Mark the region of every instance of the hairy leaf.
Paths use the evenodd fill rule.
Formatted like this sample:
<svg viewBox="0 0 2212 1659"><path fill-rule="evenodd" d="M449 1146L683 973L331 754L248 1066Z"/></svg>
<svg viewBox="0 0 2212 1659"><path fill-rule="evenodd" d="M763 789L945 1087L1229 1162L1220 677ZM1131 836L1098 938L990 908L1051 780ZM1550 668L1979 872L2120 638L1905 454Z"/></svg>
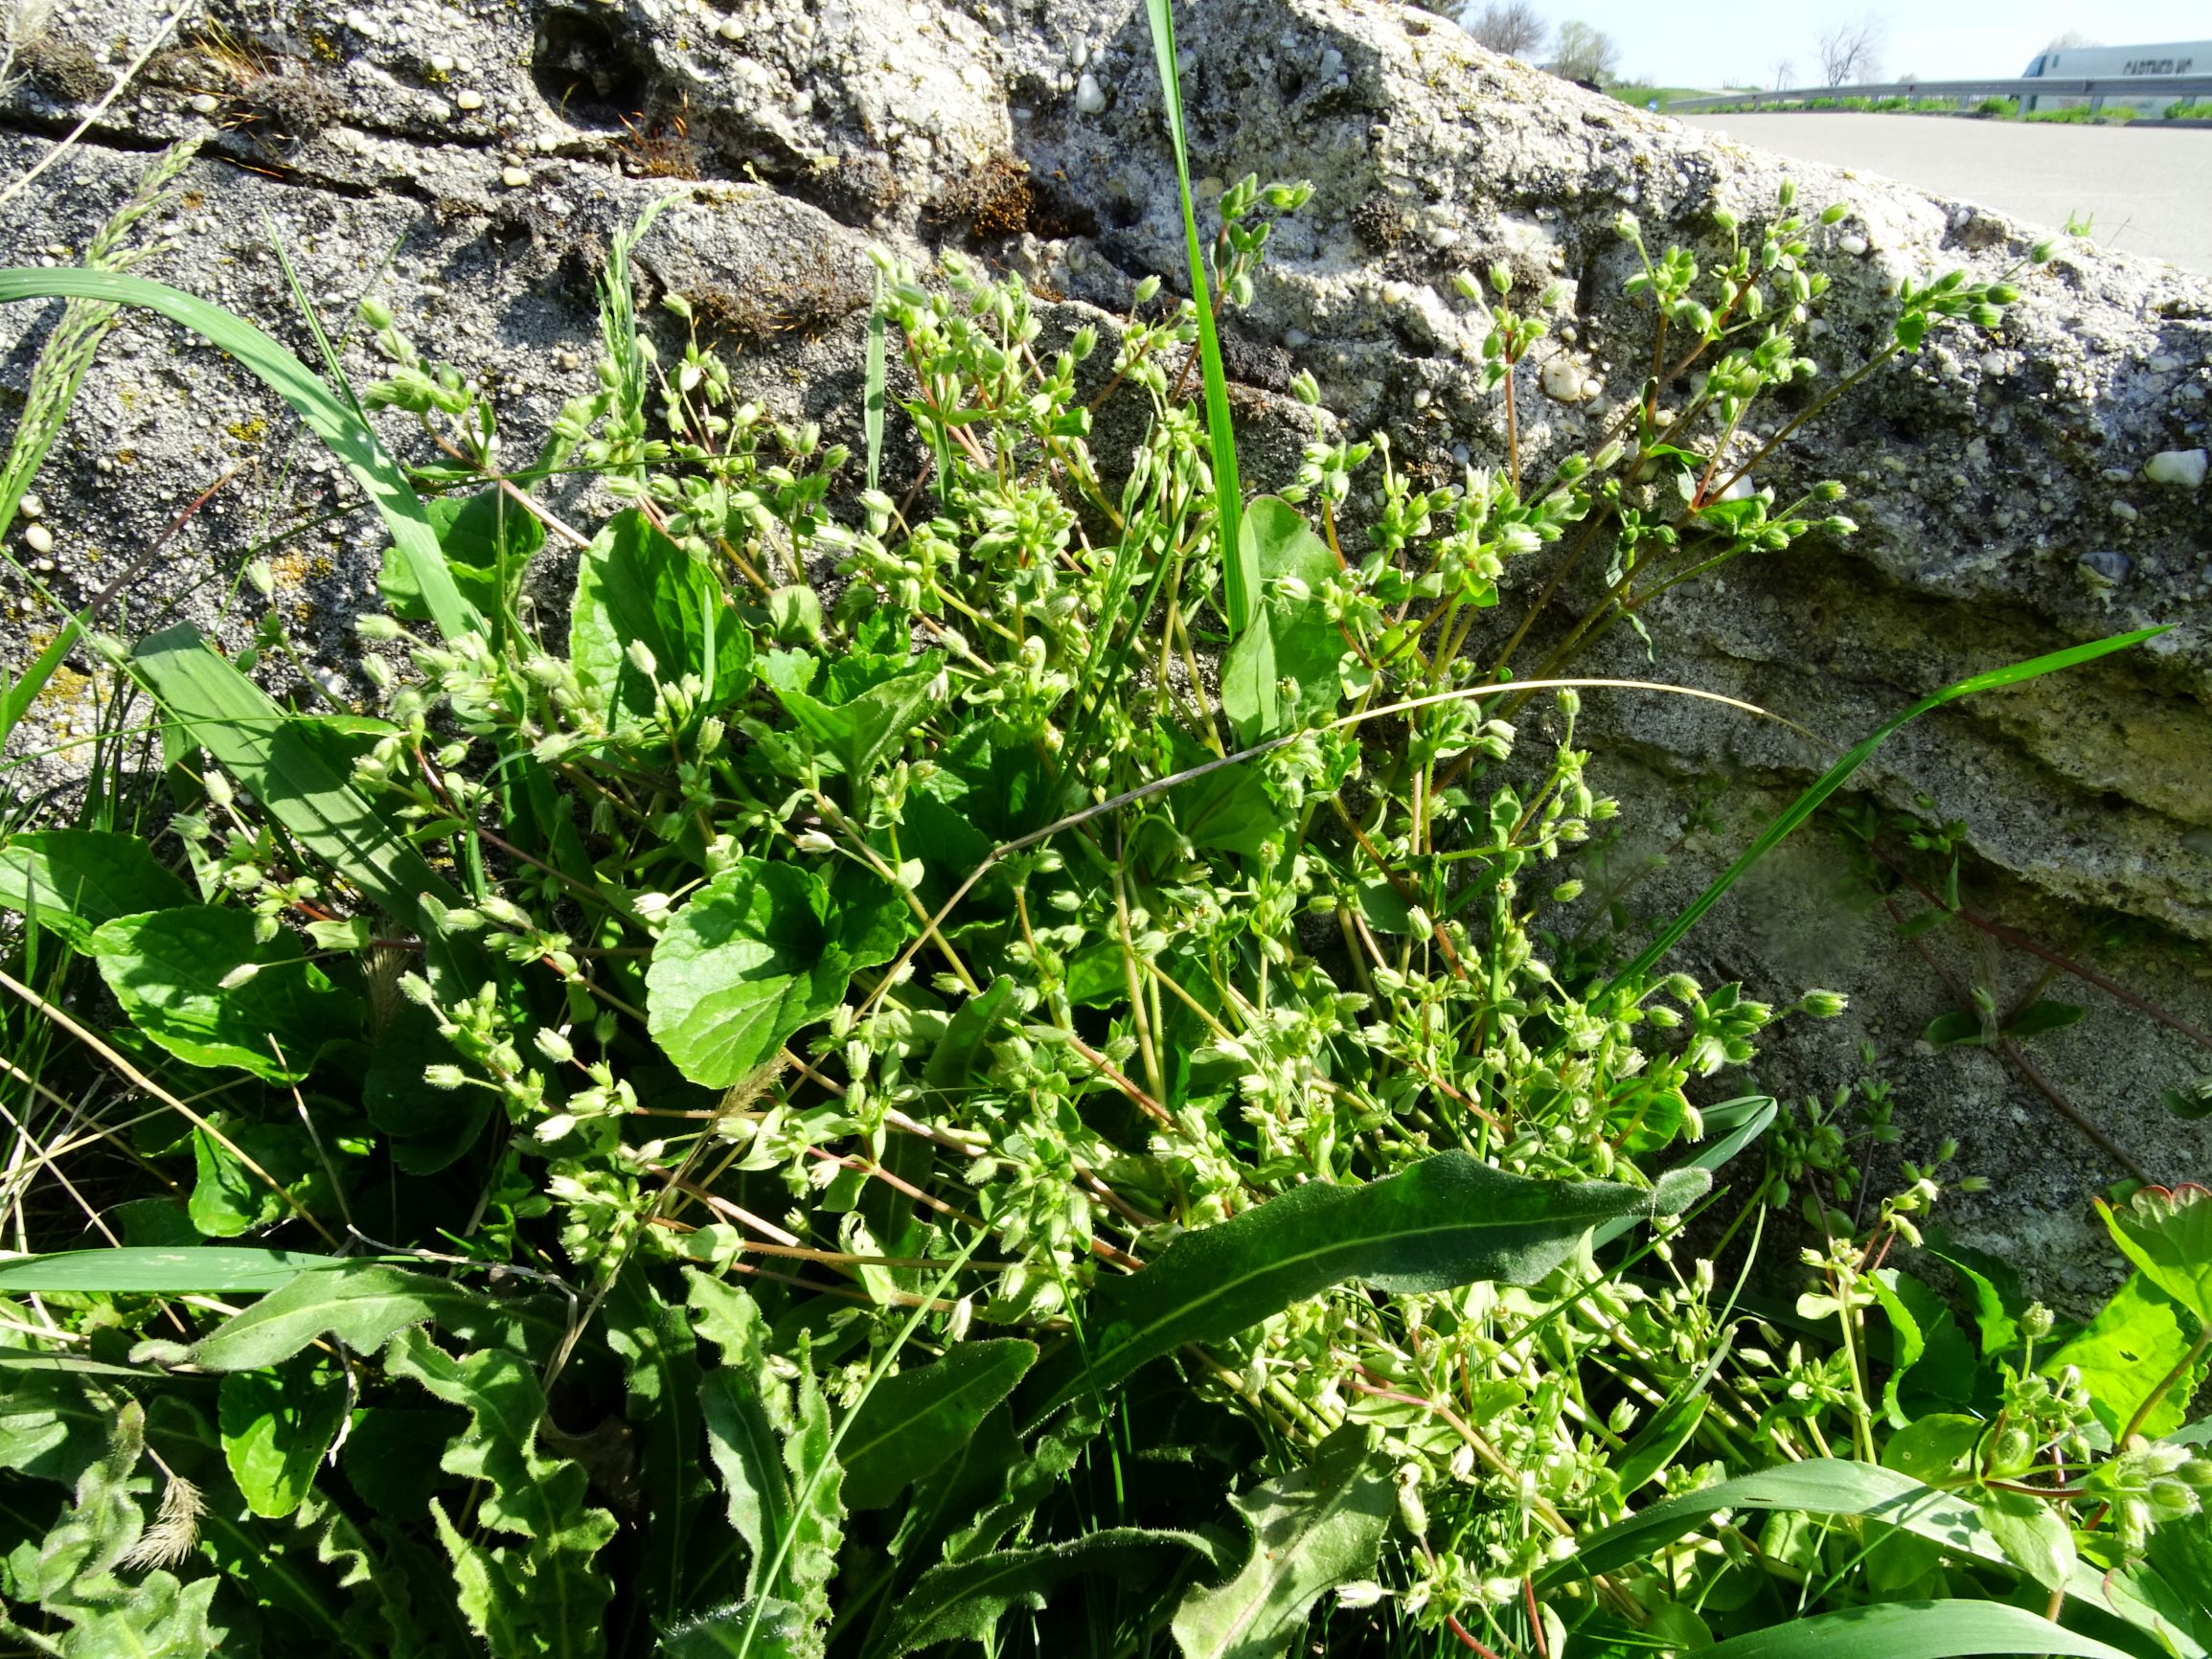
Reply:
<svg viewBox="0 0 2212 1659"><path fill-rule="evenodd" d="M299 1508L346 1417L349 1395L343 1378L311 1355L302 1353L275 1368L232 1373L223 1378L219 1395L219 1426L225 1460L249 1508L259 1516L281 1519Z"/></svg>
<svg viewBox="0 0 2212 1659"><path fill-rule="evenodd" d="M173 1248L109 1248L78 1250L0 1261L0 1294L49 1292L162 1294L266 1292L282 1287L304 1272L345 1265L346 1259L284 1250L223 1246Z"/></svg>
<svg viewBox="0 0 2212 1659"><path fill-rule="evenodd" d="M372 1354L406 1328L436 1320L467 1326L482 1321L481 1300L461 1286L419 1273L374 1262L350 1263L303 1273L190 1346L153 1340L139 1345L133 1355L220 1372L253 1370L280 1364L328 1334L355 1354Z"/></svg>
<svg viewBox="0 0 2212 1659"><path fill-rule="evenodd" d="M900 1601L894 1617L868 1650L868 1659L888 1659L943 1642L985 1640L1007 1610L1016 1607L1042 1608L1055 1589L1071 1579L1107 1575L1129 1583L1146 1581L1176 1556L1196 1551L1210 1557L1207 1542L1192 1534L1125 1528L1104 1530L1066 1543L1003 1551L970 1560L943 1563L928 1570Z"/></svg>
<svg viewBox="0 0 2212 1659"><path fill-rule="evenodd" d="M1339 1584L1371 1576L1396 1506L1389 1461L1365 1428L1349 1424L1331 1435L1318 1449L1312 1466L1262 1483L1231 1501L1251 1527L1252 1552L1231 1578L1218 1587L1190 1591L1175 1612L1172 1629L1185 1659L1275 1659L1304 1628L1313 1602Z"/></svg>
<svg viewBox="0 0 2212 1659"><path fill-rule="evenodd" d="M1101 1282L1092 1292L1087 1343L1068 1346L1038 1369L1023 1391L1017 1420L1033 1424L1082 1393L1109 1388L1139 1366L1184 1344L1224 1338L1339 1283L1356 1280L1387 1291L1432 1291L1484 1280L1532 1284L1557 1266L1593 1224L1653 1211L1653 1193L1623 1185L1596 1182L1546 1183L1499 1171L1462 1151L1436 1155L1383 1180L1353 1188L1311 1182L1218 1225L1183 1235L1140 1274Z"/></svg>

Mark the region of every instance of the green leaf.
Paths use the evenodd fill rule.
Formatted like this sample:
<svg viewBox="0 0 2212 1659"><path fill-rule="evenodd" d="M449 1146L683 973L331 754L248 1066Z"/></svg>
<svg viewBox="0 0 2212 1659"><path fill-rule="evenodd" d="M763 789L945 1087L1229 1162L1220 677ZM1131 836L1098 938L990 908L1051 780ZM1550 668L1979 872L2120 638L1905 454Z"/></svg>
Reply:
<svg viewBox="0 0 2212 1659"><path fill-rule="evenodd" d="M1977 1044L1985 1042L1989 1034L1979 1014L1968 1011L1954 1010L1936 1017L1923 1032L1922 1040L1936 1048L1971 1043Z"/></svg>
<svg viewBox="0 0 2212 1659"><path fill-rule="evenodd" d="M2083 1659L2132 1659L2125 1651L2009 1604L1980 1600L1887 1602L1781 1622L1700 1650L1702 1659L1961 1659L1965 1656L2059 1654Z"/></svg>
<svg viewBox="0 0 2212 1659"><path fill-rule="evenodd" d="M678 908L654 949L647 977L650 1034L685 1077L707 1087L725 1088L761 1068L803 1027L828 1013L844 997L852 961L833 941L829 892L817 875L797 866L744 857L723 871Z"/></svg>
<svg viewBox="0 0 2212 1659"><path fill-rule="evenodd" d="M2132 1275L2088 1326L2044 1360L2038 1370L2052 1376L2068 1365L2078 1368L2096 1419L2116 1436L2190 1354L2194 1334L2184 1327L2182 1307L2141 1271ZM2186 1377L2167 1391L2140 1429L2155 1439L2181 1425L2195 1387Z"/></svg>
<svg viewBox="0 0 2212 1659"><path fill-rule="evenodd" d="M642 1446L638 1471L648 1528L643 1581L647 1597L663 1620L673 1618L689 1604L684 1584L690 1543L711 1521L701 1513L713 1485L697 1455L702 1423L699 1405L701 1371L686 1308L664 1300L653 1287L643 1261L633 1259L623 1266L603 1307L607 1343L623 1363L626 1386L626 1416Z"/></svg>
<svg viewBox="0 0 2212 1659"><path fill-rule="evenodd" d="M1225 615L1231 634L1241 636L1252 622L1259 580L1240 526L1242 495L1225 374L1194 205L1172 12L1172 0L1145 0L1175 163L1192 295L1197 320L1220 543L1223 551Z"/></svg>
<svg viewBox="0 0 2212 1659"><path fill-rule="evenodd" d="M423 507L359 411L337 396L280 343L248 322L197 298L147 280L102 271L56 269L0 269L0 303L51 297L80 298L149 308L192 330L232 356L283 397L341 461L381 514L439 629L448 640L483 630L483 619L457 590L438 548L437 538Z"/></svg>
<svg viewBox="0 0 2212 1659"><path fill-rule="evenodd" d="M930 652L918 659L919 666L837 696L834 679L839 665L832 665L832 697L823 697L775 677L768 680L771 689L792 718L835 763L833 769L864 785L872 770L919 725L935 703L933 685L943 668L942 652Z"/></svg>
<svg viewBox="0 0 2212 1659"><path fill-rule="evenodd" d="M359 1033L362 1004L304 959L296 937L281 929L266 943L256 940L256 917L239 909L192 905L119 919L103 924L88 941L103 979L136 1027L165 1050L191 1064L212 1068L237 1066L268 1082L303 1081L325 1043Z"/></svg>
<svg viewBox="0 0 2212 1659"><path fill-rule="evenodd" d="M1697 1430L1710 1402L1707 1397L1699 1395L1662 1408L1622 1451L1612 1468L1616 1490L1623 1497L1630 1496L1670 1466L1676 1455Z"/></svg>
<svg viewBox="0 0 2212 1659"><path fill-rule="evenodd" d="M450 1001L473 993L493 975L489 958L471 938L450 939L427 923L421 901L426 896L450 908L462 904L462 897L431 869L420 852L322 759L315 739L301 732L285 712L208 646L195 629L182 625L144 638L133 650L130 667L170 718L177 722L282 824L303 848L405 929L424 939L430 974Z"/></svg>
<svg viewBox="0 0 2212 1659"><path fill-rule="evenodd" d="M406 1330L393 1342L384 1361L391 1375L417 1379L434 1395L471 1413L470 1428L447 1446L440 1462L445 1470L483 1485L472 1527L466 1536L435 1499L430 1511L453 1566L463 1611L496 1659L589 1659L605 1651L605 1609L614 1593L611 1579L593 1560L618 1531L613 1515L587 1503L588 1476L574 1460L545 1456L536 1446L545 1402L532 1369L518 1356L494 1348L452 1358L418 1330ZM485 1534L498 1534L514 1542L485 1542Z"/></svg>
<svg viewBox="0 0 2212 1659"><path fill-rule="evenodd" d="M350 1262L305 1272L189 1346L163 1342L143 1342L132 1353L170 1364L189 1363L207 1371L229 1372L254 1370L281 1364L327 1334L356 1355L374 1353L405 1328L436 1320L466 1329L482 1322L483 1305L473 1293L447 1282L378 1262Z"/></svg>
<svg viewBox="0 0 2212 1659"><path fill-rule="evenodd" d="M729 1522L750 1551L742 1589L748 1600L763 1593L760 1579L790 1522L791 1498L780 1448L794 1427L787 1389L770 1365L767 1328L756 1305L743 1291L689 1268L689 1308L699 1332L719 1348L723 1363L701 1379L700 1401L712 1458L722 1478Z"/></svg>
<svg viewBox="0 0 2212 1659"><path fill-rule="evenodd" d="M2005 1036L2018 1040L2072 1026L2085 1017L2087 1010L2078 1005L2070 1005L2041 998L2005 1026Z"/></svg>
<svg viewBox="0 0 2212 1659"><path fill-rule="evenodd" d="M225 1462L253 1513L269 1519L287 1516L302 1504L346 1416L348 1392L344 1379L311 1355L302 1354L277 1368L231 1373L223 1378L219 1395L219 1425Z"/></svg>
<svg viewBox="0 0 2212 1659"><path fill-rule="evenodd" d="M361 1102L369 1123L383 1135L394 1163L407 1175L428 1175L449 1167L475 1147L497 1102L492 1091L476 1087L439 1088L426 1081L425 1069L433 1063L457 1063L462 1057L439 1032L439 1015L412 1001L402 1003L378 1032L361 1079Z"/></svg>
<svg viewBox="0 0 2212 1659"><path fill-rule="evenodd" d="M57 1292L132 1294L258 1293L278 1289L305 1272L349 1265L346 1259L284 1250L222 1246L173 1248L112 1248L78 1250L0 1261L0 1294Z"/></svg>
<svg viewBox="0 0 2212 1659"><path fill-rule="evenodd" d="M1960 698L2014 685L2086 663L2142 643L2168 630L2163 626L2138 630L2072 647L1954 683L1892 716L1857 744L1778 815L1735 862L1656 935L1631 963L1613 973L1610 987L1639 984L1650 969L1753 867L1810 816L1900 729L1922 715ZM1166 0L1150 0L1157 7Z"/></svg>
<svg viewBox="0 0 2212 1659"><path fill-rule="evenodd" d="M542 549L546 533L540 520L494 485L468 494L440 496L425 504L425 514L435 533L442 556L460 595L479 610L495 616L510 604L530 561ZM394 615L410 620L430 620L431 614L406 558L396 545L385 551L378 590Z"/></svg>
<svg viewBox="0 0 2212 1659"><path fill-rule="evenodd" d="M1738 1098L1705 1109L1702 1114L1709 1136L1717 1132L1719 1137L1700 1146L1699 1151L1677 1168L1681 1171L1700 1170L1715 1174L1767 1130L1778 1115L1779 1105L1772 1097L1756 1096ZM1602 1247L1636 1224L1634 1219L1626 1217L1602 1223L1592 1231L1592 1247Z"/></svg>
<svg viewBox="0 0 2212 1659"><path fill-rule="evenodd" d="M994 979L982 995L969 998L952 1013L924 1068L924 1080L930 1088L949 1091L965 1088L978 1064L985 1064L988 1047L996 1029L1015 1002L1015 982L1004 975Z"/></svg>
<svg viewBox="0 0 2212 1659"><path fill-rule="evenodd" d="M801 1609L791 1602L772 1599L757 1609L750 1602L741 1602L679 1624L667 1631L655 1652L663 1659L812 1659L821 1649L820 1636Z"/></svg>
<svg viewBox="0 0 2212 1659"><path fill-rule="evenodd" d="M1280 692L1282 670L1278 667L1274 634L1274 607L1263 602L1254 608L1249 625L1238 634L1222 660L1220 670L1220 706L1242 745L1251 746L1280 733L1285 727Z"/></svg>
<svg viewBox="0 0 2212 1659"><path fill-rule="evenodd" d="M105 831L65 829L17 833L0 843L0 907L32 914L80 951L85 949L94 931L104 923L128 916L194 904L195 896L185 882L158 862L143 838Z"/></svg>
<svg viewBox="0 0 2212 1659"><path fill-rule="evenodd" d="M1205 1541L1191 1534L1125 1528L1103 1530L1069 1542L1033 1548L1004 1550L973 1559L943 1562L927 1570L899 1600L895 1619L868 1649L868 1659L888 1659L944 1642L986 1640L1005 1612L1015 1607L1042 1608L1055 1589L1071 1579L1108 1575L1129 1583L1140 1583L1156 1574L1163 1562L1181 1553L1211 1554Z"/></svg>
<svg viewBox="0 0 2212 1659"><path fill-rule="evenodd" d="M1930 1485L1953 1485L1973 1478L1976 1471L1974 1458L1988 1423L1978 1418L1957 1413L1932 1413L1914 1420L1891 1436L1882 1450L1882 1464L1916 1481Z"/></svg>
<svg viewBox="0 0 2212 1659"><path fill-rule="evenodd" d="M2156 1288L2194 1314L2202 1329L2212 1329L2212 1191L2196 1185L2172 1190L2145 1186L2117 1208L2098 1200L2098 1208L2117 1247Z"/></svg>
<svg viewBox="0 0 2212 1659"><path fill-rule="evenodd" d="M2065 1587L2076 1569L2077 1556L2073 1532L2065 1515L2053 1504L2020 1493L1982 1489L1970 1493L1977 1505L1983 1524L2003 1548L2011 1562L2048 1590Z"/></svg>
<svg viewBox="0 0 2212 1659"><path fill-rule="evenodd" d="M1008 1396L1037 1359L1038 1350L1033 1343L1012 1339L958 1343L936 1363L900 1373L882 1381L855 1413L839 1453L846 1471L845 1500L854 1511L884 1507L912 1482L933 1471L971 1438L987 1414Z"/></svg>
<svg viewBox="0 0 2212 1659"><path fill-rule="evenodd" d="M1311 1182L1215 1226L1184 1234L1139 1274L1101 1282L1091 1293L1085 1344L1069 1344L1032 1375L1016 1417L1031 1426L1074 1398L1112 1386L1138 1367L1187 1343L1223 1339L1339 1283L1354 1279L1391 1292L1435 1291L1479 1281L1532 1284L1557 1266L1593 1224L1651 1212L1653 1194L1635 1188L1601 1182L1548 1183L1506 1173L1456 1149L1427 1159L1382 1180L1353 1188Z"/></svg>
<svg viewBox="0 0 2212 1659"><path fill-rule="evenodd" d="M1371 1576L1396 1507L1389 1461L1370 1439L1373 1430L1348 1424L1322 1442L1311 1466L1267 1481L1230 1501L1251 1527L1252 1553L1234 1575L1218 1588L1193 1590L1175 1610L1172 1629L1185 1659L1274 1659L1304 1630L1312 1602L1337 1585Z"/></svg>
<svg viewBox="0 0 2212 1659"><path fill-rule="evenodd" d="M587 694L604 718L650 718L655 709L654 682L673 685L687 674L697 675L704 689L700 706L712 708L735 698L749 678L751 637L709 568L658 530L636 510L626 510L610 518L582 556L570 623L570 660ZM649 677L627 654L634 644L650 650L656 670Z"/></svg>

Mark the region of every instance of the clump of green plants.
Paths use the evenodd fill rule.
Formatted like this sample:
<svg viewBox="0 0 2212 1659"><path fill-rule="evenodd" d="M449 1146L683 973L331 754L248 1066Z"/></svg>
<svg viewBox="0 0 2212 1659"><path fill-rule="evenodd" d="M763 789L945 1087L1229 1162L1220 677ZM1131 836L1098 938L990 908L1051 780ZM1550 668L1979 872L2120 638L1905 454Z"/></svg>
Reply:
<svg viewBox="0 0 2212 1659"><path fill-rule="evenodd" d="M28 824L0 840L12 1258L0 1261L0 1587L10 1637L34 1652L894 1655L943 1646L1105 1653L1764 1651L1785 1625L1851 1651L2157 1653L2204 1625L2203 1463L2182 1422L2212 1331L2203 1193L2137 1193L2108 1216L2132 1277L2090 1326L2063 1329L1995 1264L1931 1234L1951 1151L1885 1191L1868 1167L1901 1109L1877 1074L1797 1107L1727 1090L1772 1020L1839 1012L1836 992L1802 987L1783 1009L1664 965L1697 918L1917 713L2135 643L2104 640L1939 690L1857 744L1682 915L1635 918L1578 858L1614 813L1576 739L1584 696L1639 694L1575 673L1577 655L1664 590L1849 526L1834 484L1783 502L1753 474L1827 404L1940 330L1994 327L2015 286L1950 273L1902 286L1887 332L1825 388L1801 347L1838 208L1720 221L1711 246L1653 248L1623 218L1653 335L1648 381L1591 453L1525 455L1510 409L1557 303L1493 270L1464 282L1504 424L1503 463L1436 486L1319 415L1295 475L1243 491L1214 307L1248 304L1273 225L1308 187L1245 178L1220 196L1210 246L1185 189L1190 297L1073 322L962 258L879 267L858 454L768 413L723 356L635 316L628 262L651 214L611 244L597 388L517 448L483 388L367 303L384 377L350 395L235 316L114 270L0 272L0 296L147 307L202 332L277 388L364 485L392 535L379 608L357 623L368 706L340 707L305 675L279 608L228 658L186 625L125 642L75 621L127 707L152 796L125 801L122 767L80 821ZM545 481L584 467L613 503L587 532L545 505ZM1548 574L1502 648L1473 648L1515 566ZM1152 5L1177 164L1188 179L1170 16ZM1134 446L1099 453L1093 417L1117 398L1138 411ZM894 419L929 458L919 477L884 476ZM536 573L555 540L578 561L557 604Z"/></svg>
<svg viewBox="0 0 2212 1659"><path fill-rule="evenodd" d="M2178 101L2165 108L2162 118L2169 120L2207 121L2212 119L2212 102L2198 102Z"/></svg>

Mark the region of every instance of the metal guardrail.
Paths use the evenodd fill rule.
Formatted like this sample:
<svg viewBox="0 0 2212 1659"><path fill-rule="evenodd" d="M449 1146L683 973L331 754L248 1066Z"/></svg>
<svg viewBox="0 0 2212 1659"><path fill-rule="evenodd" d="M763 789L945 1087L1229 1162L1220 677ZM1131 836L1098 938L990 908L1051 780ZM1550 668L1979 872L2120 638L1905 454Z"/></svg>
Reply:
<svg viewBox="0 0 2212 1659"><path fill-rule="evenodd" d="M1974 80L1911 81L1736 92L1670 101L1665 108L1672 114L1745 108L1771 103L1800 103L1814 100L1905 98L1968 101L1997 97L2029 100L2087 98L2094 103L2109 99L2175 102L2212 99L2212 73L2081 78L2042 77Z"/></svg>

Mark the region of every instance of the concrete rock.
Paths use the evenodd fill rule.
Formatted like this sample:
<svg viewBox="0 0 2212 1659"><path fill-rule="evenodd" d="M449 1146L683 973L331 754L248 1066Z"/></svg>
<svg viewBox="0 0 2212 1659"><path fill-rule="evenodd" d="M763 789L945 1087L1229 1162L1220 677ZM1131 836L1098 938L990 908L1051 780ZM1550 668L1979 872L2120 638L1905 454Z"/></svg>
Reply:
<svg viewBox="0 0 2212 1659"><path fill-rule="evenodd" d="M211 131L155 275L254 318L312 357L268 242L273 230L331 324L374 292L428 351L483 375L521 449L590 373L592 272L608 231L660 194L681 197L640 252L647 301L672 291L745 350L739 369L770 408L855 435L870 239L918 257L944 241L981 248L1055 300L1056 328L1124 305L1137 277L1186 268L1151 41L1133 0L393 0L370 10L213 0L208 26L174 42L40 186L0 206L0 257L66 262L130 187L152 143ZM1653 913L1688 892L1839 747L1929 689L2040 650L2154 623L2172 631L2099 667L1964 704L1905 732L1858 782L1868 800L1929 822L1963 821L1975 904L2212 1030L2211 534L2201 490L2212 383L2212 281L2066 239L1995 333L1947 324L1763 466L1784 501L1821 477L1844 481L1862 531L1679 587L1646 612L1658 676L1724 691L1793 720L1819 740L1681 701L1593 693L1585 729L1644 826L1704 817L1634 901ZM1710 263L1725 244L1718 215L1764 218L1787 171L1811 205L1846 205L1811 258L1835 283L1819 328L1799 343L1829 370L1850 366L1885 331L1899 280L1955 264L1983 277L2015 267L2040 231L1881 181L1788 162L1643 113L1479 50L1448 19L1380 0L1208 0L1179 21L1195 170L1212 180L1311 177L1314 199L1275 232L1253 306L1226 323L1253 488L1286 482L1301 438L1283 390L1303 370L1353 428L1387 427L1405 465L1437 477L1503 457L1501 410L1476 384L1484 322L1450 279L1504 262L1528 295L1560 284L1554 336L1519 372L1525 466L1594 445L1648 370L1650 316L1622 293L1634 258L1611 228L1623 209ZM216 353L165 324L134 318L108 342L41 482L59 597L81 603L154 545L203 489L227 481L119 600L119 632L184 615L241 643L245 608L228 599L247 546L303 514L318 520L268 551L286 604L345 695L351 614L371 602L381 537L329 459ZM1860 1038L1874 1039L1908 1105L1908 1152L1951 1132L2000 1187L1976 1222L1987 1239L2087 1241L2081 1199L2121 1170L1984 1050L1917 1052L1912 1039L1950 997L1869 900L1836 898L1845 857L1811 836L1692 940L1689 961L1785 997L1822 978L1860 999L1858 1015L1775 1047L1769 1085L1831 1089ZM2038 1045L2049 1081L2161 1178L2201 1174L2204 1134L2161 1114L2155 1098L2212 1056L2098 990L2090 1019ZM20 173L105 84L36 71L0 96L0 177ZM149 22L128 0L81 0L54 13L45 61L138 51ZM52 309L0 312L0 381L21 390ZM20 753L83 741L96 714L57 693L14 739ZM22 662L53 614L11 580L0 612L0 656ZM1991 966L1946 937L1928 942L1948 968L2020 986L2023 956ZM1651 676L1640 643L1614 637L1584 668ZM1539 556L1513 572L1503 625L1548 572ZM378 371L349 342L350 373Z"/></svg>

